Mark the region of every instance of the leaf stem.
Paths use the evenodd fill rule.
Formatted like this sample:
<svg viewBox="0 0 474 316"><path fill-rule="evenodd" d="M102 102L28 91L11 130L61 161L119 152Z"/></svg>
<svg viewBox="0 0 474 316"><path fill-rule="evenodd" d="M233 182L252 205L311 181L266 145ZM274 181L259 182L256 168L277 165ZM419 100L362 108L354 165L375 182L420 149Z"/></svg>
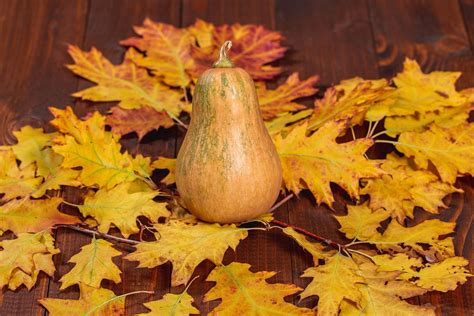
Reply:
<svg viewBox="0 0 474 316"><path fill-rule="evenodd" d="M375 140L375 143L385 143L395 145L399 143L395 141L385 140Z"/></svg>
<svg viewBox="0 0 474 316"><path fill-rule="evenodd" d="M136 291L132 292L124 294L117 296L112 297L112 298L105 301L91 309L87 311L84 315L86 316L90 315L104 306L112 302L131 295L138 294L154 294L154 291Z"/></svg>
<svg viewBox="0 0 474 316"><path fill-rule="evenodd" d="M65 228L73 230L87 234L94 236L98 236L107 239L123 243L125 243L133 245L139 244L139 241L132 240L114 236L107 234L99 232L98 231L85 228L74 225L60 224L53 226L56 228Z"/></svg>
<svg viewBox="0 0 474 316"><path fill-rule="evenodd" d="M294 197L294 194L292 193L288 195L280 201L278 202L268 210L268 213L271 213L276 209L285 203L289 200Z"/></svg>

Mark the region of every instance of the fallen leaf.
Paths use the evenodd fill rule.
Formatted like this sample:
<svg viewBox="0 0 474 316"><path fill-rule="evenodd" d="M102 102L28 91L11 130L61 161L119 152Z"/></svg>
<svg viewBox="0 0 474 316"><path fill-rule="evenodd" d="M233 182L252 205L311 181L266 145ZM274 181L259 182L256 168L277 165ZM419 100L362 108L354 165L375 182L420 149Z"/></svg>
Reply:
<svg viewBox="0 0 474 316"><path fill-rule="evenodd" d="M344 216L335 216L341 227L339 230L345 234L348 239L368 240L373 236L377 234L377 228L380 227L380 223L390 217L390 212L380 208L373 211L368 207L367 203L360 205L347 205L348 214Z"/></svg>
<svg viewBox="0 0 474 316"><path fill-rule="evenodd" d="M274 136L274 142L281 159L283 171L283 177L286 188L298 194L304 188L308 188L314 195L318 203L325 203L331 206L334 200L330 187L331 182L337 184L347 191L351 197L358 197L359 185L359 179L367 177L377 177L383 173L378 167L379 163L366 159L363 155L374 142L366 138L346 143L336 143L336 138L346 127L346 123L330 121L309 137L306 136L307 124L296 127L284 138L279 135Z"/></svg>
<svg viewBox="0 0 474 316"><path fill-rule="evenodd" d="M18 288L22 283L30 290L35 283L40 270L52 276L55 270L52 255L59 253L60 251L54 247L54 240L50 233L44 231L37 233L18 233L16 239L6 240L0 241L0 269L0 289L7 285L12 290Z"/></svg>
<svg viewBox="0 0 474 316"><path fill-rule="evenodd" d="M39 198L45 195L47 190L59 190L63 186L79 186L82 184L76 180L80 173L80 171L71 169L61 169L56 170L54 174L49 175L42 184L38 186L38 187L31 195L35 198Z"/></svg>
<svg viewBox="0 0 474 316"><path fill-rule="evenodd" d="M143 21L143 26L135 26L134 31L142 37L133 37L120 41L120 44L127 46L132 46L146 53L146 55L136 54L132 55L132 60L138 65L150 69L155 76L162 77L166 84L172 86L176 86L184 88L188 86L190 82L190 78L188 72L194 65L191 55L191 46L193 42L193 38L191 34L188 30L174 27L173 25L151 21L147 18Z"/></svg>
<svg viewBox="0 0 474 316"><path fill-rule="evenodd" d="M313 296L319 296L317 308L318 314L325 315L338 315L340 306L343 300L348 300L360 306L362 295L358 288L357 284L364 283L364 279L357 274L357 265L349 258L337 253L326 260L326 264L306 269L301 277L309 277L313 279L300 295L301 299Z"/></svg>
<svg viewBox="0 0 474 316"><path fill-rule="evenodd" d="M42 151L46 146L51 144L52 140L57 134L55 133L44 133L43 128L33 128L27 125L23 127L20 131L14 131L13 133L19 142L11 147L17 159L21 161L20 168L22 169L36 162L38 163L38 167L41 172L45 167L43 165L43 156ZM38 175L45 175L43 172Z"/></svg>
<svg viewBox="0 0 474 316"><path fill-rule="evenodd" d="M213 33L215 28L213 24L197 18L195 23L187 28L187 29L192 35L195 39L198 46L202 48L212 47L213 43Z"/></svg>
<svg viewBox="0 0 474 316"><path fill-rule="evenodd" d="M58 211L58 207L62 200L61 198L54 197L49 199L36 200L32 200L28 198L24 198L19 200L12 200L0 207L0 230L6 231L9 230L16 234L30 232L36 232L50 229L57 224L75 224L79 222L79 219L73 216L67 215Z"/></svg>
<svg viewBox="0 0 474 316"><path fill-rule="evenodd" d="M449 194L455 192L463 192L450 184L440 181L436 175L427 170L416 170L411 167L407 159L394 154L389 154L385 160L381 160L381 167L386 173L380 178L367 180L365 187L361 189L360 193L370 195L370 200L369 205L374 210L382 208L388 211L402 224L406 217L413 218L415 206L418 206L431 213L437 214L439 209L448 207L443 202L443 198Z"/></svg>
<svg viewBox="0 0 474 316"><path fill-rule="evenodd" d="M312 255L314 265L317 266L320 259L323 259L333 255L334 251L329 250L325 250L326 247L319 243L314 242L310 242L305 236L299 233L292 228L288 227L283 229L283 232L294 239L301 247Z"/></svg>
<svg viewBox="0 0 474 316"><path fill-rule="evenodd" d="M428 130L421 133L411 132L403 132L396 143L396 148L408 157L414 157L417 166L423 169L428 169L428 163L431 162L436 168L442 180L445 182L453 184L456 180L456 176L467 174L474 175L474 124L465 123L448 129L439 127L433 124Z"/></svg>
<svg viewBox="0 0 474 316"><path fill-rule="evenodd" d="M303 81L299 80L299 74L296 72L289 76L285 82L273 90L268 90L264 81L256 85L258 99L262 115L265 121L276 117L280 113L284 113L304 109L305 106L292 102L297 99L313 95L318 91L314 87L315 83L319 80L319 76L313 76Z"/></svg>
<svg viewBox="0 0 474 316"><path fill-rule="evenodd" d="M161 180L161 182L167 185L171 185L171 184L175 183L175 179L176 159L174 158L158 157L158 159L153 162L151 166L155 169L166 169L170 172L166 175L166 177Z"/></svg>
<svg viewBox="0 0 474 316"><path fill-rule="evenodd" d="M145 307L147 307L151 312L138 314L137 316L153 315L188 316L192 314L200 314L199 310L192 305L194 301L193 297L186 292L186 290L179 294L175 294L169 293L165 294L162 299L144 303Z"/></svg>
<svg viewBox="0 0 474 316"><path fill-rule="evenodd" d="M169 261L172 263L173 267L171 279L172 286L176 286L187 283L198 264L207 259L216 264L220 264L226 251L230 246L234 251L240 241L244 239L248 236L247 230L242 228L237 228L234 224L230 225L209 224L200 222L194 225L188 225L180 221L170 221L165 224L155 224L154 227L157 231L155 234L157 241L147 242L141 242L136 247L136 251L126 256L126 259L132 261L139 261L139 267L145 267L152 268L163 264Z"/></svg>
<svg viewBox="0 0 474 316"><path fill-rule="evenodd" d="M244 69L255 79L270 79L281 73L281 68L268 65L266 65L282 57L287 49L279 44L283 38L281 34L277 32L271 31L260 25L249 24L243 25L237 23L232 25L225 24L214 28L212 31L212 45L203 47L198 47L194 46L192 49L192 56L195 61L195 66L192 71L192 75L197 78L217 60L219 50L222 44L227 40L232 41L232 48L229 52L229 56L235 65Z"/></svg>
<svg viewBox="0 0 474 316"><path fill-rule="evenodd" d="M69 52L76 64L68 65L69 69L78 75L97 84L91 87L73 94L73 96L82 98L84 100L104 102L113 101L119 101L119 106L125 109L137 109L144 106L148 106L153 108L158 111L164 111L171 116L177 116L180 111L182 93L172 89L160 83L157 78L150 76L146 70L137 66L133 61L139 53L132 49L128 50L121 65L114 65L108 61L97 49L92 48L90 52L85 52L74 46L69 46Z"/></svg>
<svg viewBox="0 0 474 316"><path fill-rule="evenodd" d="M161 127L168 128L172 126L173 122L165 112L158 112L153 108L146 106L136 109L127 110L119 107L111 107L111 115L106 116L106 121L107 125L111 126L113 132L121 135L125 135L134 132L137 134L139 141L148 133L153 130L158 129Z"/></svg>
<svg viewBox="0 0 474 316"><path fill-rule="evenodd" d="M67 274L63 275L60 281L62 284L60 289L63 290L75 284L84 285L96 288L100 288L102 280L106 279L118 283L122 282L120 276L121 272L119 268L113 263L112 258L121 255L121 252L113 248L111 243L102 239L97 239L93 236L91 243L82 247L80 252L74 255L68 262L71 263L75 263L75 265Z"/></svg>
<svg viewBox="0 0 474 316"><path fill-rule="evenodd" d="M39 300L39 303L46 308L51 316L66 316L77 315L100 316L108 316L112 315L117 316L121 316L125 315L125 297L121 296L116 296L111 290L100 288L95 288L84 284L80 284L80 296L78 300L73 300L50 298L44 298Z"/></svg>
<svg viewBox="0 0 474 316"><path fill-rule="evenodd" d="M86 196L83 205L77 206L84 217L91 216L99 223L98 232L107 233L112 225L118 228L122 234L127 238L131 235L139 232L136 220L139 216L144 216L153 222L157 222L159 217L165 217L170 214L166 208L166 203L157 203L152 200L160 193L157 191L129 192L130 187L130 183L121 183L111 189L100 189L92 195Z"/></svg>
<svg viewBox="0 0 474 316"><path fill-rule="evenodd" d="M221 303L207 315L279 315L314 315L314 312L310 309L298 307L284 301L284 297L289 296L301 290L294 285L277 283L273 285L265 281L277 273L264 271L254 273L250 271L250 264L233 262L228 265L224 265L218 266L212 270L206 280L217 284L207 292L204 297L204 302L222 299Z"/></svg>
<svg viewBox="0 0 474 316"><path fill-rule="evenodd" d="M294 113L282 113L278 114L275 118L270 121L266 121L265 124L270 135L273 136L279 133L281 133L284 138L289 133L294 126L287 126L296 122L304 119L308 117L313 113L313 109L309 109L301 111Z"/></svg>

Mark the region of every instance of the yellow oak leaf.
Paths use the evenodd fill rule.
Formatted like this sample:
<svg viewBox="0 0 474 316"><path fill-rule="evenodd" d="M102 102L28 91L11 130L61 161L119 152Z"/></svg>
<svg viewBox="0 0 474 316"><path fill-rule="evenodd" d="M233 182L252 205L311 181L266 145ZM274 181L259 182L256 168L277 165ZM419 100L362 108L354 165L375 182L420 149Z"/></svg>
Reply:
<svg viewBox="0 0 474 316"><path fill-rule="evenodd" d="M100 288L95 288L84 284L80 284L80 298L77 300L73 300L50 298L44 298L39 300L39 303L46 308L51 316L67 316L76 315L99 316L121 316L125 315L125 296L116 296L111 290Z"/></svg>
<svg viewBox="0 0 474 316"><path fill-rule="evenodd" d="M62 200L63 199L55 197L50 199L32 200L28 198L24 198L19 200L12 200L0 207L0 230L6 231L9 230L16 234L30 232L35 232L49 229L56 224L75 224L79 222L79 219L73 216L64 214L58 211L58 207Z"/></svg>
<svg viewBox="0 0 474 316"><path fill-rule="evenodd" d="M314 111L312 115L308 120L308 130L315 130L319 128L329 121L340 120L347 120L350 126L360 124L365 118L365 113L371 108L373 108L370 120L375 120L383 118L383 110L379 109L376 112L375 107L384 108L393 101L391 88L388 86L388 82L384 79L373 81L356 78L344 81L337 86L327 89L322 99L316 99L314 105Z"/></svg>
<svg viewBox="0 0 474 316"><path fill-rule="evenodd" d="M319 76L313 76L303 81L300 80L297 71L288 77L285 83L282 84L273 90L268 90L264 81L256 85L258 98L262 115L265 121L276 117L280 113L291 112L297 110L304 109L305 106L292 102L296 99L310 96L315 94L317 90L314 86L319 79Z"/></svg>
<svg viewBox="0 0 474 316"><path fill-rule="evenodd" d="M245 263L233 262L228 265L224 265L218 266L212 270L206 280L217 284L205 294L204 301L205 302L221 299L221 303L207 315L264 315L314 315L314 312L310 309L298 307L284 301L284 297L291 295L302 290L293 284L282 284L280 283L272 284L265 282L277 273L275 272L262 271L254 273L250 271L250 265Z"/></svg>
<svg viewBox="0 0 474 316"><path fill-rule="evenodd" d="M406 281L395 280L397 273L383 272L378 272L376 265L369 263L359 264L358 271L359 275L363 277L365 282L356 285L362 296L359 307L348 300L342 302L340 315L379 315L402 316L416 316L421 314L426 315L435 315L434 308L416 305L412 305L402 299L413 297L424 294L426 290L420 288Z"/></svg>
<svg viewBox="0 0 474 316"><path fill-rule="evenodd" d="M114 65L108 60L97 49L92 48L90 52L85 52L74 46L69 46L69 52L75 63L67 67L76 74L97 84L97 85L75 93L74 92L73 96L92 101L119 101L119 106L125 109L135 109L145 106L149 106L159 111L165 111L171 116L177 116L180 111L182 93L174 90L160 83L157 78L150 76L146 70L135 65L133 61L139 53L132 49L128 50L121 65Z"/></svg>
<svg viewBox="0 0 474 316"><path fill-rule="evenodd" d="M474 174L474 124L465 123L451 128L441 128L434 124L430 125L430 129L421 133L411 132L403 132L396 143L396 148L408 157L414 157L417 166L423 169L427 169L430 161L435 166L442 180L448 183L455 183L457 175Z"/></svg>
<svg viewBox="0 0 474 316"><path fill-rule="evenodd" d="M24 197L33 193L42 182L42 177L35 177L35 165L30 165L20 170L17 164L16 159L10 147L8 147L0 150L0 194L4 194L3 200L10 200L19 197Z"/></svg>
<svg viewBox="0 0 474 316"><path fill-rule="evenodd" d="M357 286L358 283L364 283L364 279L356 273L358 268L354 261L349 258L338 253L327 259L325 264L317 267L308 268L301 277L314 278L300 295L302 299L312 296L319 296L317 308L318 314L325 315L338 315L340 306L343 300L348 300L359 306L362 299L362 295Z"/></svg>
<svg viewBox="0 0 474 316"><path fill-rule="evenodd" d="M396 86L397 96L396 101L390 108L388 116L399 115L411 115L417 113L423 113L438 110L442 110L447 107L456 107L466 105L467 98L456 91L455 83L462 73L458 72L451 72L435 71L425 75L416 61L407 58L404 63L404 67L403 72L398 74L393 79Z"/></svg>
<svg viewBox="0 0 474 316"><path fill-rule="evenodd" d="M283 177L286 188L298 194L304 188L308 188L314 195L318 203L325 203L331 206L334 200L330 187L331 182L337 184L347 191L351 197L358 197L359 185L359 179L367 177L377 177L383 173L378 166L378 162L366 159L363 155L374 142L366 138L346 143L337 143L336 138L346 127L345 122L338 122L330 121L310 136L306 137L307 124L295 127L284 139L279 135L274 136L274 142L281 159L283 171Z"/></svg>
<svg viewBox="0 0 474 316"><path fill-rule="evenodd" d="M446 195L455 192L462 192L462 190L456 188L450 184L440 181L436 175L427 170L416 170L411 167L408 160L400 157L394 154L389 154L386 159L381 161L381 167L386 173L380 178L367 180L365 187L361 189L360 193L370 195L370 200L369 204L372 209L376 209L383 208L388 211L402 224L406 217L413 218L413 213L416 205L431 213L437 214L439 209L447 207L442 200Z"/></svg>
<svg viewBox="0 0 474 316"><path fill-rule="evenodd" d="M42 271L51 276L53 275L55 270L52 255L59 253L60 251L54 247L54 240L50 233L44 231L39 233L18 233L16 239L6 240L0 241L0 289L7 285L12 290L14 290L23 284L30 290L36 282L39 272Z"/></svg>
<svg viewBox="0 0 474 316"><path fill-rule="evenodd" d="M130 183L122 183L111 189L101 189L92 195L86 196L83 205L78 206L79 210L85 217L91 216L99 223L98 230L103 233L107 233L112 225L118 228L123 235L128 238L131 234L138 233L139 229L136 222L137 217L141 216L145 216L153 222L157 222L158 218L168 216L169 212L166 208L166 203L157 203L152 200L159 194L159 191L130 192Z"/></svg>
<svg viewBox="0 0 474 316"><path fill-rule="evenodd" d="M186 29L177 28L169 24L154 22L147 18L143 21L143 26L135 26L134 31L142 37L131 37L120 42L120 44L127 46L132 46L146 53L146 57L140 54L134 54L131 59L138 65L150 69L155 76L162 77L164 82L171 86L176 86L184 88L190 84L190 78L187 72L193 67L193 60L191 56L191 46L193 42L193 38L190 32Z"/></svg>
<svg viewBox="0 0 474 316"><path fill-rule="evenodd" d="M74 255L68 262L76 264L67 274L63 275L60 281L62 284L60 289L63 290L75 284L86 285L97 288L100 287L102 280L106 279L118 283L122 282L120 276L121 272L119 268L113 263L112 258L121 255L121 252L113 248L113 244L102 239L97 239L94 237L91 242L91 243L82 247L80 252Z"/></svg>
<svg viewBox="0 0 474 316"><path fill-rule="evenodd" d="M44 166L42 165L43 159L42 151L46 146L51 144L52 140L58 133L44 133L43 128L33 128L30 126L25 126L19 131L14 131L13 133L19 142L11 147L17 159L21 161L20 168L22 169L28 166L33 163L37 162L39 170L43 170ZM38 175L44 175L41 171Z"/></svg>
<svg viewBox="0 0 474 316"><path fill-rule="evenodd" d="M288 227L283 229L283 232L294 239L301 247L312 255L314 265L317 266L319 259L323 259L333 255L335 251L331 250L325 250L326 247L319 243L311 242L303 235L299 233L292 228Z"/></svg>
<svg viewBox="0 0 474 316"><path fill-rule="evenodd" d="M202 48L212 47L213 43L213 33L215 28L213 24L197 18L195 23L187 28L192 35L195 39L198 46Z"/></svg>
<svg viewBox="0 0 474 316"><path fill-rule="evenodd" d="M126 259L132 261L139 261L139 267L145 267L152 268L163 264L169 261L172 263L173 267L171 279L172 286L177 286L188 282L198 264L207 259L216 264L220 264L226 251L230 246L234 251L240 241L244 239L248 236L247 229L237 227L233 224L229 225L209 224L200 222L193 225L188 225L180 221L173 220L165 224L155 224L154 227L157 231L155 235L157 241L147 242L140 242L136 247L136 251L126 256Z"/></svg>
<svg viewBox="0 0 474 316"><path fill-rule="evenodd" d="M255 79L270 79L281 73L281 68L268 65L270 63L282 57L287 48L280 46L283 37L280 33L271 31L260 25L252 25L254 24L242 25L237 23L232 25L225 24L212 29L212 45L203 47L192 47L192 56L195 61L195 66L192 72L193 77L197 78L217 60L219 50L222 44L228 40L232 41L232 48L229 52L229 57L236 66L244 69ZM198 41L199 44L203 43Z"/></svg>
<svg viewBox="0 0 474 316"><path fill-rule="evenodd" d="M175 175L176 163L176 159L174 158L159 157L157 161L156 159L152 164L152 168L157 169L166 169L170 172L166 175L166 177L161 180L161 182L167 185L171 185L171 184L175 183Z"/></svg>
<svg viewBox="0 0 474 316"><path fill-rule="evenodd" d="M377 234L377 228L380 227L380 223L390 217L390 212L380 208L373 211L368 207L367 203L360 205L347 205L348 214L344 216L335 216L341 226L340 231L344 233L348 239L366 240Z"/></svg>
<svg viewBox="0 0 474 316"><path fill-rule="evenodd" d="M313 109L309 109L301 111L294 113L281 113L277 115L274 119L264 122L270 135L273 136L279 133L281 133L284 138L291 130L293 126L289 125L291 124L304 119L308 117L313 113Z"/></svg>
<svg viewBox="0 0 474 316"><path fill-rule="evenodd" d="M193 297L187 293L186 290L179 294L175 294L169 293L165 294L162 299L144 303L145 307L146 307L151 311L148 313L141 313L136 316L144 316L146 315L151 316L153 315L188 316L192 314L200 314L199 310L192 305L194 301Z"/></svg>

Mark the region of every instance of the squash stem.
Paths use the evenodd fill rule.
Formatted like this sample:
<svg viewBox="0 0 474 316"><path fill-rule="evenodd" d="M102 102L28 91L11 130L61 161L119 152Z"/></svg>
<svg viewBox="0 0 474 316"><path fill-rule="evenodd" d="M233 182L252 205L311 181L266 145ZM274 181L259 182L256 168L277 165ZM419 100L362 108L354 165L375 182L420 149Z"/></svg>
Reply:
<svg viewBox="0 0 474 316"><path fill-rule="evenodd" d="M235 66L234 65L230 59L227 54L232 46L232 42L230 41L225 41L222 46L221 46L218 60L213 64L213 68L232 68Z"/></svg>

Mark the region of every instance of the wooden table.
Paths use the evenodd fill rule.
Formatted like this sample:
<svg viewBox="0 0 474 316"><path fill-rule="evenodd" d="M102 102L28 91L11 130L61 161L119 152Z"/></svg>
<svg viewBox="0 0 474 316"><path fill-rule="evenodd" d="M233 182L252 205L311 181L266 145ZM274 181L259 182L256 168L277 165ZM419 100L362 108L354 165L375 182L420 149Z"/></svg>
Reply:
<svg viewBox="0 0 474 316"><path fill-rule="evenodd" d="M458 70L464 72L458 87L474 86L474 0L405 1L335 0L242 0L238 1L172 0L76 0L32 0L26 1L0 0L0 142L8 144L14 141L11 131L25 124L43 126L51 117L46 108L51 105L62 107L73 103L75 111L82 115L91 110L104 107L76 101L69 94L90 84L72 75L63 65L72 62L66 52L67 43L74 44L86 50L95 45L113 62L119 63L125 50L117 42L132 35L132 25L141 24L145 17L179 26L189 26L198 17L217 24L228 23L257 23L282 32L286 38L285 44L292 49L279 64L289 72L299 71L303 78L316 74L321 75L320 88L324 88L342 79L357 76L368 78L389 77L401 70L401 64L405 56L416 58L425 70ZM254 232L237 249L236 253L228 251L224 262L237 261L251 263L253 271L262 270L279 271L271 281L297 284L302 287L309 281L298 277L311 263L311 258L294 243L275 231L270 233ZM59 228L56 235L58 247L63 251L54 258L58 269L53 281L43 276L30 292L23 288L15 292L7 291L0 295L0 315L41 315L46 312L35 302L41 297L78 298L76 286L60 293L58 279L72 267L67 262L91 237ZM105 284L118 294L139 290L154 290L154 297L134 296L127 298L127 316L147 310L140 304L145 300L157 299L170 290L174 292L181 291L183 287L170 289L170 264L152 270L136 268L136 263L117 260L123 272L121 285ZM303 193L300 197L279 208L276 214L277 218L337 240L342 240L331 212L325 206L316 206L309 194ZM456 251L471 260L470 270L474 272L472 250L473 178L462 178L457 185L465 190L465 194L455 194L447 199L450 207L441 214L441 219L457 222ZM433 304L440 315L474 315L473 284L472 280L457 290L443 294L435 292L410 301L415 304ZM140 144L140 151L146 155L175 157L184 134L176 129L154 133ZM213 266L208 261L199 266L195 274L202 277L190 287L190 291L202 312L212 309L216 304L202 304L201 297L212 285L202 281ZM337 193L338 206L336 213L344 213L341 204L344 194ZM313 307L316 299L307 299L298 305ZM133 146L133 139L124 145Z"/></svg>

